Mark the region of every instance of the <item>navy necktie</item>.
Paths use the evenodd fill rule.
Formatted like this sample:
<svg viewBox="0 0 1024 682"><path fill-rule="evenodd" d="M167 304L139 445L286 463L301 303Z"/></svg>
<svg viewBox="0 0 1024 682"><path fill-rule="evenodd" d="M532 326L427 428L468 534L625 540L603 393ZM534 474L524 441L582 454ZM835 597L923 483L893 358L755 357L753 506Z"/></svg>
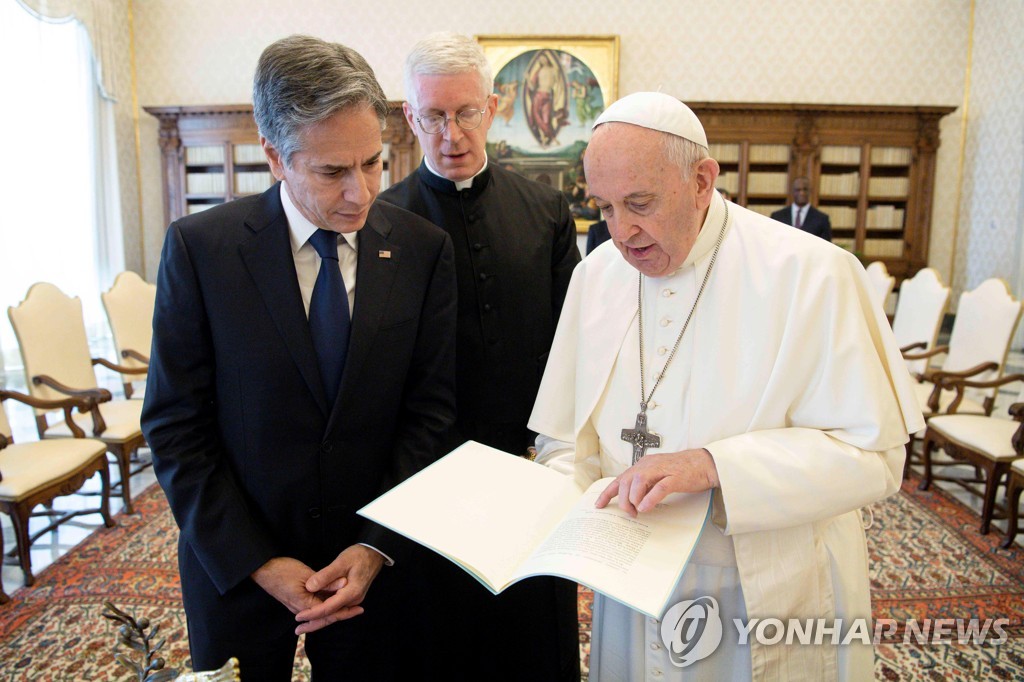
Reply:
<svg viewBox="0 0 1024 682"><path fill-rule="evenodd" d="M340 385L349 341L350 315L347 293L339 267L337 233L319 228L308 240L320 256L321 264L311 297L309 312L310 331L328 401L333 407Z"/></svg>

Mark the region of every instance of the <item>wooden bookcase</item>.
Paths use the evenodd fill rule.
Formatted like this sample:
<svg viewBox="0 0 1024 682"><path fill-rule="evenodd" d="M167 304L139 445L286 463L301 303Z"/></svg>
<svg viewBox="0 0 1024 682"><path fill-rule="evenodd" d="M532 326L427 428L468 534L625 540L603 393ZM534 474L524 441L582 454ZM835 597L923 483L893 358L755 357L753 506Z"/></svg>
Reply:
<svg viewBox="0 0 1024 682"><path fill-rule="evenodd" d="M831 217L834 242L860 255L865 262L882 260L899 282L927 266L928 247L940 119L955 110L951 107L769 104L743 103L688 103L704 124L711 147L711 155L718 160L723 171L717 186L728 191L736 202L766 215L790 203L789 188L793 179L803 174L811 179L811 202Z"/></svg>
<svg viewBox="0 0 1024 682"><path fill-rule="evenodd" d="M160 121L159 140L162 158L163 192L166 225L181 217L239 197L264 191L275 182L259 143L251 105L241 105L147 107L143 109ZM392 102L384 135L385 159L382 189L403 178L414 170L419 159L415 138L404 119L400 102Z"/></svg>

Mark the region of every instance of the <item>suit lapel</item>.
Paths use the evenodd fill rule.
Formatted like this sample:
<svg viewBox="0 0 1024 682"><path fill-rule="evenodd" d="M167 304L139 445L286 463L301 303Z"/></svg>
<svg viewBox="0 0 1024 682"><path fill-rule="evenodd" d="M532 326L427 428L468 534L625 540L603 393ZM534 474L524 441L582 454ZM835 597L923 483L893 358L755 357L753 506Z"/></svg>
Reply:
<svg viewBox="0 0 1024 682"><path fill-rule="evenodd" d="M262 196L257 208L245 219L246 226L253 231L252 237L240 245L239 252L255 283L266 306L298 369L325 416L329 415L330 409L322 383L303 305L292 254L287 221L280 200L280 185L276 184Z"/></svg>
<svg viewBox="0 0 1024 682"><path fill-rule="evenodd" d="M375 338L380 328L384 311L388 308L391 290L401 259L401 249L387 239L393 227L376 205L371 208L365 227L359 232L355 304L352 316L351 334L344 372L338 396L328 428L332 426L339 415L352 408L351 402L359 398L360 374L369 361Z"/></svg>

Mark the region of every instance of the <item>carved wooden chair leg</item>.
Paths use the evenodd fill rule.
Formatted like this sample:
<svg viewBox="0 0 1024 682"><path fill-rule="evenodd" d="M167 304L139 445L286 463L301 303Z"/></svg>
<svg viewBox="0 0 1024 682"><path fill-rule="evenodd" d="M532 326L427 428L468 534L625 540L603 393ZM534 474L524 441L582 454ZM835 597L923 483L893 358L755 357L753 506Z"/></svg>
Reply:
<svg viewBox="0 0 1024 682"><path fill-rule="evenodd" d="M20 505L16 504L7 507L15 534L18 558L24 577L24 586L32 586L35 582L31 567L31 559L29 537L29 518L31 510Z"/></svg>
<svg viewBox="0 0 1024 682"><path fill-rule="evenodd" d="M101 501L100 512L103 519L104 527L111 528L116 525L110 513L110 507L109 503L111 490L109 468L107 465L98 470L101 477Z"/></svg>
<svg viewBox="0 0 1024 682"><path fill-rule="evenodd" d="M931 432L927 432L923 441L922 451L923 471L922 479L918 487L919 490L928 490L932 480L932 467L931 454L934 447L934 441Z"/></svg>
<svg viewBox="0 0 1024 682"><path fill-rule="evenodd" d="M134 451L127 451L123 448L118 446L111 446L109 451L115 456L118 466L120 477L121 494L124 504L124 511L128 514L133 514L134 510L132 502L130 486L130 480L131 458Z"/></svg>
<svg viewBox="0 0 1024 682"><path fill-rule="evenodd" d="M911 435L909 440L905 447L906 451L906 456L903 471L903 479L905 480L909 479L909 475L912 455L913 455L913 441L914 443L913 435Z"/></svg>
<svg viewBox="0 0 1024 682"><path fill-rule="evenodd" d="M988 473L985 483L983 503L981 517L980 534L985 535L990 531L991 523L994 513L996 493L1003 475L1003 471L997 463Z"/></svg>
<svg viewBox="0 0 1024 682"><path fill-rule="evenodd" d="M3 590L2 580L0 580L0 605L8 603L10 599L6 592ZM2 526L0 526L0 549L3 545L3 539Z"/></svg>
<svg viewBox="0 0 1024 682"><path fill-rule="evenodd" d="M1024 492L1024 485L1018 479L1011 475L1008 484L1009 487L1007 495L1007 527L1006 536L1001 544L1001 548L1008 549L1013 546L1018 530L1018 522L1019 506L1022 492Z"/></svg>

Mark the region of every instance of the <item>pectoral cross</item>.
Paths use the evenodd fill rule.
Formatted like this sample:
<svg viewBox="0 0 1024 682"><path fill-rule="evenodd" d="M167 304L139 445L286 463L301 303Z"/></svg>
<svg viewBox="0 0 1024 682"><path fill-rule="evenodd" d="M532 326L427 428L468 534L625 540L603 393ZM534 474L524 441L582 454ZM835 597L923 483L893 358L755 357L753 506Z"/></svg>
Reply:
<svg viewBox="0 0 1024 682"><path fill-rule="evenodd" d="M622 429L621 434L621 440L632 444L633 449L632 464L636 464L645 454L648 447L660 447L661 443L660 436L649 431L647 427L646 403L642 403L640 412L638 413L634 429Z"/></svg>

